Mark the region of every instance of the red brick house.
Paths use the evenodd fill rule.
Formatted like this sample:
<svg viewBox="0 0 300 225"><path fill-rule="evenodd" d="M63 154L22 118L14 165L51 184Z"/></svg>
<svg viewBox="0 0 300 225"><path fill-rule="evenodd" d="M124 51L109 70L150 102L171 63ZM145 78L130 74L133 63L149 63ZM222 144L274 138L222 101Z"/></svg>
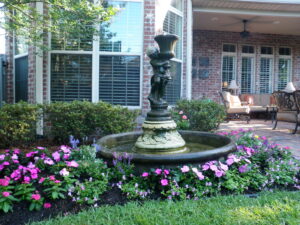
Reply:
<svg viewBox="0 0 300 225"><path fill-rule="evenodd" d="M180 37L176 50L176 58L172 60L172 70L173 80L170 84L167 91L167 100L173 105L179 98L196 99L206 97L220 102L218 92L227 86L234 78L240 87L240 93L264 94L283 89L288 81L292 81L296 88L300 88L300 2L295 0L159 0L121 0L117 1L109 0L109 3L121 9L108 27L100 25L101 36L85 40L73 39L62 42L49 34L48 43L51 50L42 56L36 55L34 47L26 47L19 38L11 38L7 40L6 50L8 62L8 68L6 72L6 102L15 102L23 100L34 103L41 103L55 101L88 100L94 102L101 100L134 108L146 109L148 105L147 97L150 87L151 68L146 53L147 48L154 45L153 39L155 35L164 32L176 34ZM45 9L41 3L36 3L39 10L47 13ZM109 32L114 33L114 37L108 36Z"/></svg>

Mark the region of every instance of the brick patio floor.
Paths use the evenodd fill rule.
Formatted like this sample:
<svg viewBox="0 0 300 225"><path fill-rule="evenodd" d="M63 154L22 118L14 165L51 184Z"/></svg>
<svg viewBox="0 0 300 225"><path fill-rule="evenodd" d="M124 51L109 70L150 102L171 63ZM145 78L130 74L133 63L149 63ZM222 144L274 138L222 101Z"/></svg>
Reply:
<svg viewBox="0 0 300 225"><path fill-rule="evenodd" d="M290 133L294 129L295 123L278 122L276 130L272 130L273 125L269 119L269 121L259 120L251 120L249 124L244 121L231 121L227 123L222 123L220 126L219 131L226 131L237 130L240 128L248 129L247 128L254 128L254 133L260 136L266 136L270 142L274 142L279 144L282 146L289 146L293 154L298 158L300 158L300 133L294 134ZM300 126L298 130L300 131Z"/></svg>

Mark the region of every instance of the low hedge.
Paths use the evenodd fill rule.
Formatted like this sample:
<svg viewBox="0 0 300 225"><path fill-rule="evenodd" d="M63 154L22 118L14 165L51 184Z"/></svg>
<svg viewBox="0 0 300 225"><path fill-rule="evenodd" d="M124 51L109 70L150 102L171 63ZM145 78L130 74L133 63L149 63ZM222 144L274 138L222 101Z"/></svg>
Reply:
<svg viewBox="0 0 300 225"><path fill-rule="evenodd" d="M38 105L29 104L24 102L20 102L16 104L5 104L0 110L0 148L7 148L5 147L20 145L31 142L35 139L36 127L36 123L38 119Z"/></svg>
<svg viewBox="0 0 300 225"><path fill-rule="evenodd" d="M50 138L60 143L68 141L70 135L73 135L76 139L80 139L94 135L100 136L109 134L129 131L134 129L135 125L135 120L138 114L138 111L133 111L121 106L115 106L105 102L93 103L85 101L74 101L72 102L57 102L49 104L39 105L35 105L22 102L14 104L7 104L0 108L0 148L5 148L15 146L26 145L35 140L36 136L36 125L39 118L39 115L44 114L44 133L47 138Z"/></svg>
<svg viewBox="0 0 300 225"><path fill-rule="evenodd" d="M60 143L66 142L71 134L77 138L84 138L93 135L99 136L129 131L133 130L136 125L135 120L138 114L137 111L130 110L121 106L116 106L103 102L93 103L85 101L74 101L72 102L58 102L49 104L43 106L45 116L44 117L44 122L51 124L50 129L46 132L53 138Z"/></svg>
<svg viewBox="0 0 300 225"><path fill-rule="evenodd" d="M211 100L207 99L203 99L201 100L179 100L176 105L172 112L173 117L177 124L178 129L187 130L209 131L216 130L221 122L223 122L226 115L225 108L221 105Z"/></svg>

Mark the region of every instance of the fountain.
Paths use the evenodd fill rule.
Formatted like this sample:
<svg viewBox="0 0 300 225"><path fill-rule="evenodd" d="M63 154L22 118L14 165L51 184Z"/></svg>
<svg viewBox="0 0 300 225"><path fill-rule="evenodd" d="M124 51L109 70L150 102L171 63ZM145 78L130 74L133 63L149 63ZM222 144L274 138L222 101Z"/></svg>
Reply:
<svg viewBox="0 0 300 225"><path fill-rule="evenodd" d="M168 108L168 104L164 99L166 86L171 78L169 71L170 67L170 59L175 56L174 51L175 45L178 39L176 35L166 34L168 35L158 35L154 38L160 48L151 48L146 52L150 59L150 63L153 68L153 75L151 78L151 91L148 97L151 109L146 118L142 126L144 132L133 132L109 135L102 138L97 142L101 148L100 155L104 158L112 160L115 154L126 154L131 157L136 169L137 173L142 172L151 168L160 167L173 167L185 164L198 164L206 161L219 159L236 150L235 145L231 139L220 135L205 132L195 131L176 131L176 123L172 119Z"/></svg>

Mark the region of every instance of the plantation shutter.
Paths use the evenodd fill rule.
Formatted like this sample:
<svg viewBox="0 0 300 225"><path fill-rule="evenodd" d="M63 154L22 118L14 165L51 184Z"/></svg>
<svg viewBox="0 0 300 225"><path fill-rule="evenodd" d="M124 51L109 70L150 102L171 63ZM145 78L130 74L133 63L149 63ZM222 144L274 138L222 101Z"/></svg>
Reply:
<svg viewBox="0 0 300 225"><path fill-rule="evenodd" d="M281 90L285 88L287 84L290 80L291 74L291 59L287 59L281 58L279 60L279 65L278 63L279 69L277 87L278 90Z"/></svg>
<svg viewBox="0 0 300 225"><path fill-rule="evenodd" d="M231 80L235 78L235 56L223 56L222 71L222 83L227 82L228 86L230 84Z"/></svg>
<svg viewBox="0 0 300 225"><path fill-rule="evenodd" d="M51 101L62 101L85 100L91 100L92 78L92 56L83 54L51 54Z"/></svg>
<svg viewBox="0 0 300 225"><path fill-rule="evenodd" d="M139 106L140 86L140 56L100 56L99 86L99 99L113 104L118 104L128 106Z"/></svg>
<svg viewBox="0 0 300 225"><path fill-rule="evenodd" d="M260 61L260 93L271 93L272 91L272 69L273 59L269 58L261 58Z"/></svg>
<svg viewBox="0 0 300 225"><path fill-rule="evenodd" d="M178 39L175 49L175 58L180 59L182 59L182 43L181 39L182 35L182 17L172 12L168 11L163 24L163 31L168 33L177 35L179 37L179 41Z"/></svg>
<svg viewBox="0 0 300 225"><path fill-rule="evenodd" d="M171 61L171 64L170 73L172 77L172 80L170 81L169 82L166 89L166 100L170 105L174 105L180 99L181 79L181 63Z"/></svg>
<svg viewBox="0 0 300 225"><path fill-rule="evenodd" d="M253 58L251 57L242 57L242 65L241 82L241 93L251 93L252 74L253 68Z"/></svg>

